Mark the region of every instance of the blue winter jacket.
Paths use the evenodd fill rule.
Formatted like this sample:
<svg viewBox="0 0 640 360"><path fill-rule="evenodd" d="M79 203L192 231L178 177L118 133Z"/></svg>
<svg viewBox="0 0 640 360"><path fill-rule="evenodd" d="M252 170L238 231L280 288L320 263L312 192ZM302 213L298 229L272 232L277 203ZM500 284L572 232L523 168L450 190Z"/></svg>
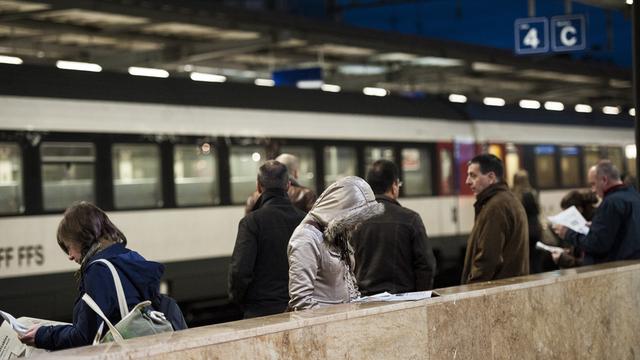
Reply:
<svg viewBox="0 0 640 360"><path fill-rule="evenodd" d="M596 211L588 234L584 235L568 229L564 239L575 246L584 250L586 254L584 264L594 264L611 261L635 259L640 259L640 194L633 189L622 186L618 186L611 189L606 193L602 202Z"/></svg>
<svg viewBox="0 0 640 360"><path fill-rule="evenodd" d="M75 301L72 325L43 326L38 329L35 338L35 347L51 350L57 350L87 345L91 345L102 320L81 298L84 293L89 294L99 306L112 323L116 324L121 319L113 277L107 266L101 263L90 263L98 259L107 259L116 267L122 282L129 310L142 301L155 299L159 292L159 283L165 267L158 263L145 260L141 255L126 248L121 244L114 244L90 258L82 276L79 286L79 294Z"/></svg>

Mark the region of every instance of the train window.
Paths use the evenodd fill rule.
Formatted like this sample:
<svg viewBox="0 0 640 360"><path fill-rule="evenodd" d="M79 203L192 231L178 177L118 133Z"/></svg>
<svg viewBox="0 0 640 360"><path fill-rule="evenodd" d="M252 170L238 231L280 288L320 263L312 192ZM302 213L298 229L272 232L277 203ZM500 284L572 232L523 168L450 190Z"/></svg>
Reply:
<svg viewBox="0 0 640 360"><path fill-rule="evenodd" d="M427 149L415 148L404 148L402 151L402 171L404 176L403 180L404 184L404 194L409 196L424 195L432 195L433 191L432 182L432 171L430 155L429 151Z"/></svg>
<svg viewBox="0 0 640 360"><path fill-rule="evenodd" d="M95 202L95 149L93 144L87 143L43 142L40 149L42 164L43 208L47 210L61 210L66 208L72 203L80 200Z"/></svg>
<svg viewBox="0 0 640 360"><path fill-rule="evenodd" d="M562 177L561 179L563 187L580 187L582 175L581 177L579 166L579 157L578 159L579 152L577 147L561 147L561 171Z"/></svg>
<svg viewBox="0 0 640 360"><path fill-rule="evenodd" d="M394 152L393 148L389 147L365 147L364 154L365 158L364 171L365 177L369 168L376 160L383 159L395 162Z"/></svg>
<svg viewBox="0 0 640 360"><path fill-rule="evenodd" d="M158 146L153 144L114 144L112 150L112 161L114 181L114 199L115 207L119 209L131 208L162 207L162 196L160 154Z"/></svg>
<svg viewBox="0 0 640 360"><path fill-rule="evenodd" d="M342 146L326 146L324 149L324 155L325 171L324 180L325 186L327 186L339 179L346 176L356 175L357 161L356 152L354 148Z"/></svg>
<svg viewBox="0 0 640 360"><path fill-rule="evenodd" d="M299 158L298 183L315 191L316 191L315 174L316 165L315 164L315 156L313 148L301 146L283 146L281 149L281 153L289 153L294 155Z"/></svg>
<svg viewBox="0 0 640 360"><path fill-rule="evenodd" d="M201 205L205 205L220 204L220 197L217 170L217 158L215 150L208 142L198 146L194 145L176 145L174 148L174 180L176 188L176 201L178 206Z"/></svg>
<svg viewBox="0 0 640 360"><path fill-rule="evenodd" d="M585 171L582 175L585 184L588 184L587 172L592 166L596 165L601 158L600 151L598 147L594 146L588 146L583 149L584 156L583 157L583 163Z"/></svg>
<svg viewBox="0 0 640 360"><path fill-rule="evenodd" d="M632 144L625 146L625 154L627 166L627 172L631 175L635 177L636 175L636 160L637 154L636 145Z"/></svg>
<svg viewBox="0 0 640 360"><path fill-rule="evenodd" d="M231 193L231 202L234 204L244 204L249 196L256 190L256 182L258 169L266 159L266 153L264 147L252 146L232 146L230 150Z"/></svg>
<svg viewBox="0 0 640 360"><path fill-rule="evenodd" d="M540 188L551 188L556 187L555 149L554 146L548 146L544 145L535 147L535 166L537 185Z"/></svg>
<svg viewBox="0 0 640 360"><path fill-rule="evenodd" d="M18 145L10 143L0 143L0 213L5 214L18 213L24 210L22 191L22 182L21 153Z"/></svg>
<svg viewBox="0 0 640 360"><path fill-rule="evenodd" d="M621 147L609 147L607 148L606 149L606 158L610 160L613 164L615 166L622 172L624 171L624 165L622 149Z"/></svg>
<svg viewBox="0 0 640 360"><path fill-rule="evenodd" d="M453 194L454 190L454 161L453 157L452 150L448 148L443 147L438 150L439 154L439 160L440 168L439 179L440 195L449 195Z"/></svg>

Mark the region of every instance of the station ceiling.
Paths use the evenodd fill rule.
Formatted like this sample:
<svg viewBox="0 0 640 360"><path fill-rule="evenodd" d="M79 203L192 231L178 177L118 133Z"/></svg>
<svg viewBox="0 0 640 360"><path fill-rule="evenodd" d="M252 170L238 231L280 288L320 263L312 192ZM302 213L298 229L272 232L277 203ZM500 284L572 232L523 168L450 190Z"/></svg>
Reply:
<svg viewBox="0 0 640 360"><path fill-rule="evenodd" d="M627 108L632 104L631 70L605 65L592 65L568 59L518 57L505 50L350 27L330 22L322 22L274 13L241 11L225 7L214 1L64 0L0 0L0 54L20 57L26 63L54 67L57 60L80 61L99 64L104 71L126 72L130 66L160 68L168 71L172 77L188 77L191 72L225 75L228 81L253 83L256 78L270 78L272 71L282 69L321 67L325 83L339 85L343 91L360 91L367 86L382 87L397 95L436 95L463 94L472 100L480 101L485 97L500 97L513 104L523 99L562 101L566 105L587 104L596 107L609 105ZM583 0L593 5L618 7L623 1L603 0Z"/></svg>

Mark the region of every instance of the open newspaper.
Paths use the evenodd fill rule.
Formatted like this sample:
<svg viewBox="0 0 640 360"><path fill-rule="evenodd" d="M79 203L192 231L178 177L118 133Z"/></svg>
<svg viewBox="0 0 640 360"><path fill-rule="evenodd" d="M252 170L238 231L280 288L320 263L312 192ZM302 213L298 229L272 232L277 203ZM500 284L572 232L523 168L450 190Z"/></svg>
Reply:
<svg viewBox="0 0 640 360"><path fill-rule="evenodd" d="M24 335L29 329L35 325L58 325L66 323L26 317L22 317L17 319L9 313L0 310L0 321L4 320L0 328L0 360L5 360L29 357L46 351L44 350L35 348L24 344L19 340L18 335Z"/></svg>
<svg viewBox="0 0 640 360"><path fill-rule="evenodd" d="M555 215L547 217L549 221L554 224L558 224L566 227L572 230L585 235L589 233L589 227L587 226L587 222L582 215L576 208L575 206L571 206L565 210Z"/></svg>
<svg viewBox="0 0 640 360"><path fill-rule="evenodd" d="M412 292L393 294L386 292L381 293L369 296L360 297L354 300L354 302L376 302L380 301L384 302L401 301L411 301L420 300L432 297L432 291L419 291L417 292Z"/></svg>

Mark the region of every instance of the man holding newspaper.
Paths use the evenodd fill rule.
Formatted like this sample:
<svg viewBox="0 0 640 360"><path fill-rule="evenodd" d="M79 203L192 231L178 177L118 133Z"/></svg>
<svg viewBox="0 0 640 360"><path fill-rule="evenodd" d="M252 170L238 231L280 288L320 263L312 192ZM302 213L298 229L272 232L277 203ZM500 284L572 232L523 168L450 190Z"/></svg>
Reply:
<svg viewBox="0 0 640 360"><path fill-rule="evenodd" d="M597 209L588 231L576 231L559 224L554 225L553 229L559 237L572 245L585 250L585 265L619 260L640 259L640 194L634 190L624 185L620 178L620 171L608 160L601 160L598 164L590 168L588 175L588 180L592 191L603 200Z"/></svg>

